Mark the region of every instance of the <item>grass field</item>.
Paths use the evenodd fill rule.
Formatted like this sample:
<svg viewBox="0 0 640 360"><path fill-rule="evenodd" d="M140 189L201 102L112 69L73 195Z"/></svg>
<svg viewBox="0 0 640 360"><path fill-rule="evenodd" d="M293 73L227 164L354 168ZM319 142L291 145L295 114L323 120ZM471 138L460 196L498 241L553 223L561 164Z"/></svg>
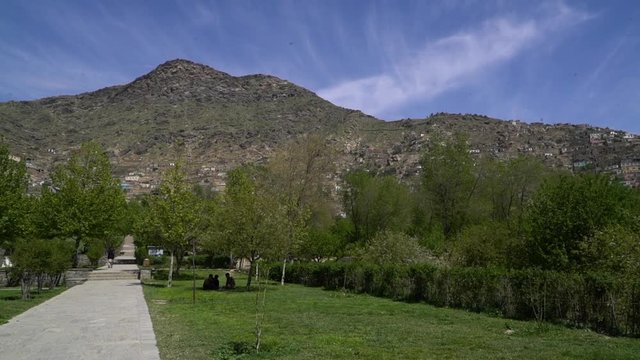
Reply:
<svg viewBox="0 0 640 360"><path fill-rule="evenodd" d="M640 339L612 338L586 330L576 330L553 325L540 326L534 322L521 322L458 310L439 308L424 304L410 304L363 295L349 294L293 285L280 286L275 284L267 285L265 314L262 339L264 351L257 355L250 349L255 340L256 302L256 291L246 292L241 286L246 282L243 277L237 276L239 290L210 292L197 290L196 305L192 304L191 281L174 281L174 288L168 289L159 281L145 284L144 291L150 311L162 359L233 359L237 358L276 359L562 359L637 359L640 355ZM205 272L201 272L196 285L200 288ZM507 325L515 331L511 336L505 333ZM223 280L223 272L217 272Z"/></svg>
<svg viewBox="0 0 640 360"><path fill-rule="evenodd" d="M21 300L21 291L19 287L17 288L0 288L0 324L3 324L13 317L59 294L66 289L62 287L49 290L43 290L42 292L32 291L32 300Z"/></svg>

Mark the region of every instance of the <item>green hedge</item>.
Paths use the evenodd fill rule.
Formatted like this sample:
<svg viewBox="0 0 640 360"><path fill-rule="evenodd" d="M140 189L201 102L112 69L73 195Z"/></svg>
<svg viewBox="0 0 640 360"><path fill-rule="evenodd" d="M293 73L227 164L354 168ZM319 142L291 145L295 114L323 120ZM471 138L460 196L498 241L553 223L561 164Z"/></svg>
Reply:
<svg viewBox="0 0 640 360"><path fill-rule="evenodd" d="M587 327L613 335L640 336L640 279L625 279L609 274L589 273L585 274L565 273L531 269L519 270L509 270L489 268L443 268L428 264L383 266L363 263L326 262L322 263L294 263L287 267L286 281L311 286L319 286L329 289L344 289L399 300L417 302L423 301L438 306L460 308L478 312L496 313L508 318L550 321L577 327ZM282 269L274 263L271 273L273 280L278 280Z"/></svg>

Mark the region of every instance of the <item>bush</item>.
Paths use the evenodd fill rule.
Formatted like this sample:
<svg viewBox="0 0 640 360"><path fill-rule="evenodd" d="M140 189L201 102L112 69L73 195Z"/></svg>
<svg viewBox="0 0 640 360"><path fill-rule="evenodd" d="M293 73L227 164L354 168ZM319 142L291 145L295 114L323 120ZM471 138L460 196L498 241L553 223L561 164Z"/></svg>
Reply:
<svg viewBox="0 0 640 360"><path fill-rule="evenodd" d="M227 256L200 255L196 255L195 262L196 268L218 268L229 269L231 261L229 257ZM188 256L183 259L183 264L190 267L192 263L192 260L190 256Z"/></svg>
<svg viewBox="0 0 640 360"><path fill-rule="evenodd" d="M444 268L429 264L393 265L382 265L354 262L327 262L323 263L293 263L287 267L286 281L312 286L320 286L331 290L342 289L405 301L423 301L438 306L446 306L501 315L506 317L526 320L549 321L580 327L587 327L610 334L640 336L640 279L633 277L622 277L602 272L582 274L547 271L536 269L511 270L479 267L462 267ZM273 264L271 274L272 280L278 281L281 268L279 264Z"/></svg>

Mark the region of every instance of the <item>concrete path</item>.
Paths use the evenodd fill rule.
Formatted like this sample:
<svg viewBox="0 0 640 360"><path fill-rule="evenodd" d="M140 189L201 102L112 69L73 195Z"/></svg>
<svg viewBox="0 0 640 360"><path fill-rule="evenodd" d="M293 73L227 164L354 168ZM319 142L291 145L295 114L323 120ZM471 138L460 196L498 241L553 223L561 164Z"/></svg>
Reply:
<svg viewBox="0 0 640 360"><path fill-rule="evenodd" d="M115 263L126 263L135 264L135 249L134 240L132 236L128 235L124 239L122 247L119 255L115 257Z"/></svg>
<svg viewBox="0 0 640 360"><path fill-rule="evenodd" d="M53 360L82 359L131 359L158 360L159 354L147 306L144 299L139 280L105 280L103 281L88 281L83 284L70 288L60 295L13 318L7 324L0 326L0 358L16 360L49 359Z"/></svg>

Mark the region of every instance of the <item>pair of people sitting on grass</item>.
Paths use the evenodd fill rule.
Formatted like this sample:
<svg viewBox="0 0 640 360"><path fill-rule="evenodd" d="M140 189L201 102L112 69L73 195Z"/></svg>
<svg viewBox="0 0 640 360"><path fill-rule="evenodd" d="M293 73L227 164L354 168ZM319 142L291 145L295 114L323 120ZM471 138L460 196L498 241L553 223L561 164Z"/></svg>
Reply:
<svg viewBox="0 0 640 360"><path fill-rule="evenodd" d="M204 280L203 286L203 290L220 290L220 285L218 275L213 276L212 274L209 274L209 277ZM235 279L228 273L225 274L226 280L225 284L224 289L235 289Z"/></svg>

